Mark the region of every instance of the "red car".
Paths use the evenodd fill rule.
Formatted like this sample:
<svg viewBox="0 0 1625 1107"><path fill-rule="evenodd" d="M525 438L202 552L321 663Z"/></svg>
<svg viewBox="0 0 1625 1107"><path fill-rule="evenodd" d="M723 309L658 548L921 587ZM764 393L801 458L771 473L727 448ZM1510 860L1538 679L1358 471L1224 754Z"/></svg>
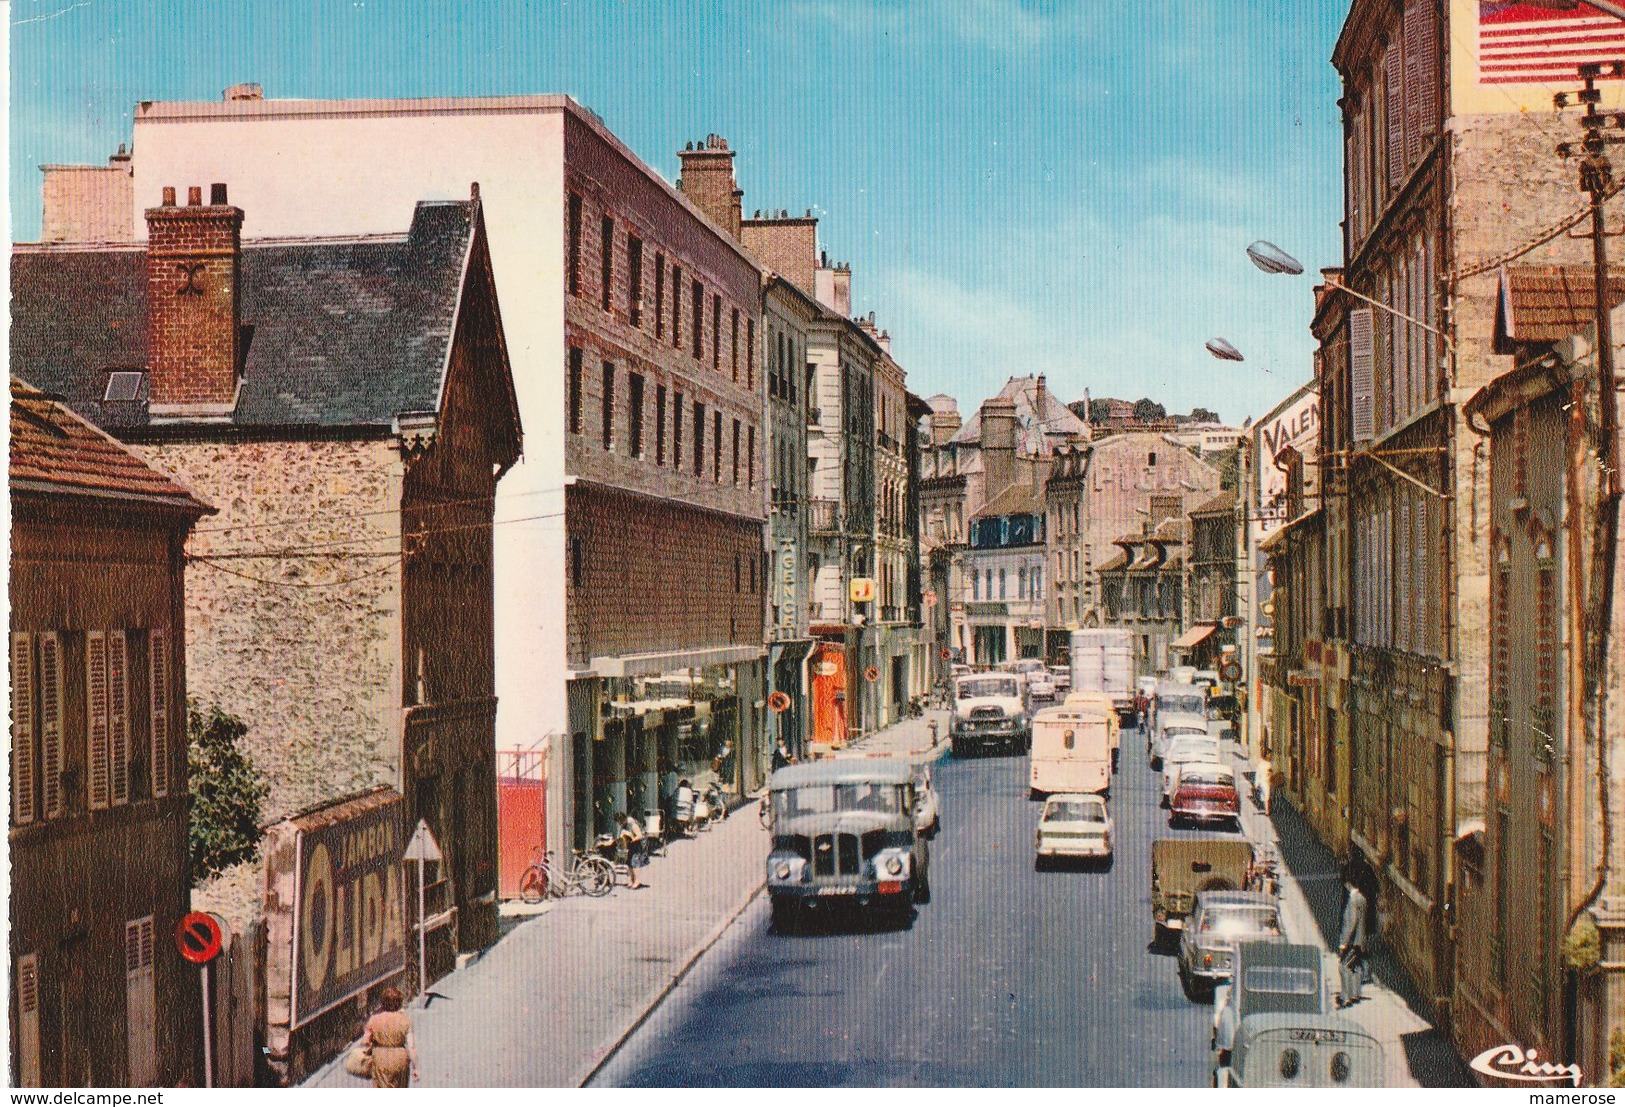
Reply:
<svg viewBox="0 0 1625 1107"><path fill-rule="evenodd" d="M1226 822L1234 829L1240 831L1240 800L1233 770L1221 764L1195 762L1182 765L1170 804L1170 826L1188 822Z"/></svg>

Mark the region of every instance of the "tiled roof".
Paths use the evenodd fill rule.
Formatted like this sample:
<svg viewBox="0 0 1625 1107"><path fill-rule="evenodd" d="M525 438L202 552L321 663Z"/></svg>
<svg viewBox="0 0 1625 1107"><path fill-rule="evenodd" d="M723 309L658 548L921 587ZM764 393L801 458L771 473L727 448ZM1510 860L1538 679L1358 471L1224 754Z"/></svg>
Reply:
<svg viewBox="0 0 1625 1107"><path fill-rule="evenodd" d="M1593 270L1587 266L1515 265L1502 268L1495 327L1495 350L1499 353L1514 353L1519 345L1555 343L1594 325L1595 300ZM1625 271L1614 269L1609 278L1610 307L1625 302Z"/></svg>
<svg viewBox="0 0 1625 1107"><path fill-rule="evenodd" d="M973 519L1021 514L1043 515L1045 507L1041 492L1033 488L1025 481L1019 481L1008 486L988 501L973 514Z"/></svg>
<svg viewBox="0 0 1625 1107"><path fill-rule="evenodd" d="M47 394L14 377L11 381L9 488L14 492L38 492L138 501L144 504L166 504L195 515L213 512L213 508Z"/></svg>
<svg viewBox="0 0 1625 1107"><path fill-rule="evenodd" d="M1236 506L1237 498L1235 491L1226 491L1218 494L1194 508L1188 513L1193 516L1203 515L1221 514L1227 512L1233 512Z"/></svg>
<svg viewBox="0 0 1625 1107"><path fill-rule="evenodd" d="M322 240L245 242L240 267L241 321L249 334L241 392L233 419L238 426L283 427L390 426L398 413L437 410L477 210L475 201L419 203L407 235L342 241ZM12 254L12 371L64 399L72 408L104 427L137 426L147 423L147 386L130 402L104 402L109 370L145 368L147 360L145 253L140 246L102 249L23 249Z"/></svg>

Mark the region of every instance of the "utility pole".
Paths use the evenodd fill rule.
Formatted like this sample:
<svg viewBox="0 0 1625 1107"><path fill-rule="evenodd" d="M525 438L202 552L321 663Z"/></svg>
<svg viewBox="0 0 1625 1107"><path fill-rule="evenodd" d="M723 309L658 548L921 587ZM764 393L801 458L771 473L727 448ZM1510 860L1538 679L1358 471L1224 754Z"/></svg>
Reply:
<svg viewBox="0 0 1625 1107"><path fill-rule="evenodd" d="M1596 83L1601 76L1625 77L1625 62L1581 65L1579 70L1586 87L1575 95L1586 111L1580 122L1585 131L1580 146L1579 188L1590 196L1596 335L1596 373L1599 396L1598 419L1588 427L1597 459L1596 515L1593 521L1592 554L1585 597L1583 705L1587 746L1596 751L1598 800L1601 818L1601 848L1595 884L1568 917L1569 927L1595 903L1606 887L1612 847L1611 770L1606 717L1609 649L1621 489L1618 447L1618 421L1604 203L1616 191L1606 146L1625 143L1625 134L1604 133L1609 124L1625 129L1625 113L1599 112L1601 95ZM1564 142L1556 150L1565 159L1575 153L1574 144ZM1570 103L1570 94L1556 94L1554 104L1561 109Z"/></svg>

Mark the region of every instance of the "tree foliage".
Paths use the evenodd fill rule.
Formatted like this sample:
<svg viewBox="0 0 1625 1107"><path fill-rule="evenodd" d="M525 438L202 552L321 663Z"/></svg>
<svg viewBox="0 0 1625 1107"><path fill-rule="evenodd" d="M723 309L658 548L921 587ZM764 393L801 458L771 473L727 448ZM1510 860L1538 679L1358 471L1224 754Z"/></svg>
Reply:
<svg viewBox="0 0 1625 1107"><path fill-rule="evenodd" d="M214 705L203 711L193 699L188 706L188 767L191 802L189 836L194 882L199 882L233 865L257 856L261 807L269 791L269 784L237 743L248 731L245 722Z"/></svg>
<svg viewBox="0 0 1625 1107"><path fill-rule="evenodd" d="M1161 420L1166 418L1166 409L1162 404L1147 398L1141 398L1134 403L1133 414L1136 419L1142 421Z"/></svg>
<svg viewBox="0 0 1625 1107"><path fill-rule="evenodd" d="M1196 407L1192 410L1189 421L1203 423L1219 423L1221 421L1217 413L1204 407Z"/></svg>

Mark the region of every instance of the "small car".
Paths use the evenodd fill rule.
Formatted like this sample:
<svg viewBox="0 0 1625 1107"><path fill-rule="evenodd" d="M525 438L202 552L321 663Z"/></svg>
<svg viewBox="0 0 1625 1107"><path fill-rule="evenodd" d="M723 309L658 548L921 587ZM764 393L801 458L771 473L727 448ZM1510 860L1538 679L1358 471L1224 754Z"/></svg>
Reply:
<svg viewBox="0 0 1625 1107"><path fill-rule="evenodd" d="M1036 700L1053 700L1057 694L1053 678L1048 669L1040 659L1028 658L1009 663L1007 670L1021 674L1025 678L1029 698Z"/></svg>
<svg viewBox="0 0 1625 1107"><path fill-rule="evenodd" d="M915 773L914 779L915 799L914 817L916 833L928 838L934 838L940 828L940 801L932 780L931 770L929 766L921 766Z"/></svg>
<svg viewBox="0 0 1625 1107"><path fill-rule="evenodd" d="M1216 986L1230 978L1236 943L1265 939L1282 939L1284 932L1277 898L1261 892L1239 891L1209 891L1198 894L1190 918L1182 933L1178 955L1178 972L1185 995L1194 1001L1210 999Z"/></svg>
<svg viewBox="0 0 1625 1107"><path fill-rule="evenodd" d="M1215 1072L1229 1066L1236 1030L1241 1021L1253 1015L1267 1012L1317 1015L1333 1013L1325 985L1323 953L1318 946L1274 941L1237 943L1231 982L1216 988L1213 1029L1210 1041Z"/></svg>
<svg viewBox="0 0 1625 1107"><path fill-rule="evenodd" d="M1102 862L1109 867L1113 854L1113 823L1103 796L1090 793L1061 793L1049 797L1045 802L1036 836L1035 869L1042 871L1057 859L1078 859Z"/></svg>
<svg viewBox="0 0 1625 1107"><path fill-rule="evenodd" d="M1234 772L1230 767L1220 764L1190 761L1181 765L1170 801L1170 824L1217 822L1229 824L1231 830L1240 830L1240 799Z"/></svg>
<svg viewBox="0 0 1625 1107"><path fill-rule="evenodd" d="M1221 745L1218 739L1203 733L1190 732L1186 733L1175 733L1170 739L1164 754L1162 766L1162 806L1170 806L1180 767L1185 764L1198 762L1203 763L1223 764Z"/></svg>
<svg viewBox="0 0 1625 1107"><path fill-rule="evenodd" d="M1387 1085L1386 1062L1382 1045L1358 1023L1345 1016L1271 1013L1254 1014L1242 1020L1236 1032L1229 1065L1215 1069L1213 1081L1215 1087L1339 1088L1379 1088Z"/></svg>

